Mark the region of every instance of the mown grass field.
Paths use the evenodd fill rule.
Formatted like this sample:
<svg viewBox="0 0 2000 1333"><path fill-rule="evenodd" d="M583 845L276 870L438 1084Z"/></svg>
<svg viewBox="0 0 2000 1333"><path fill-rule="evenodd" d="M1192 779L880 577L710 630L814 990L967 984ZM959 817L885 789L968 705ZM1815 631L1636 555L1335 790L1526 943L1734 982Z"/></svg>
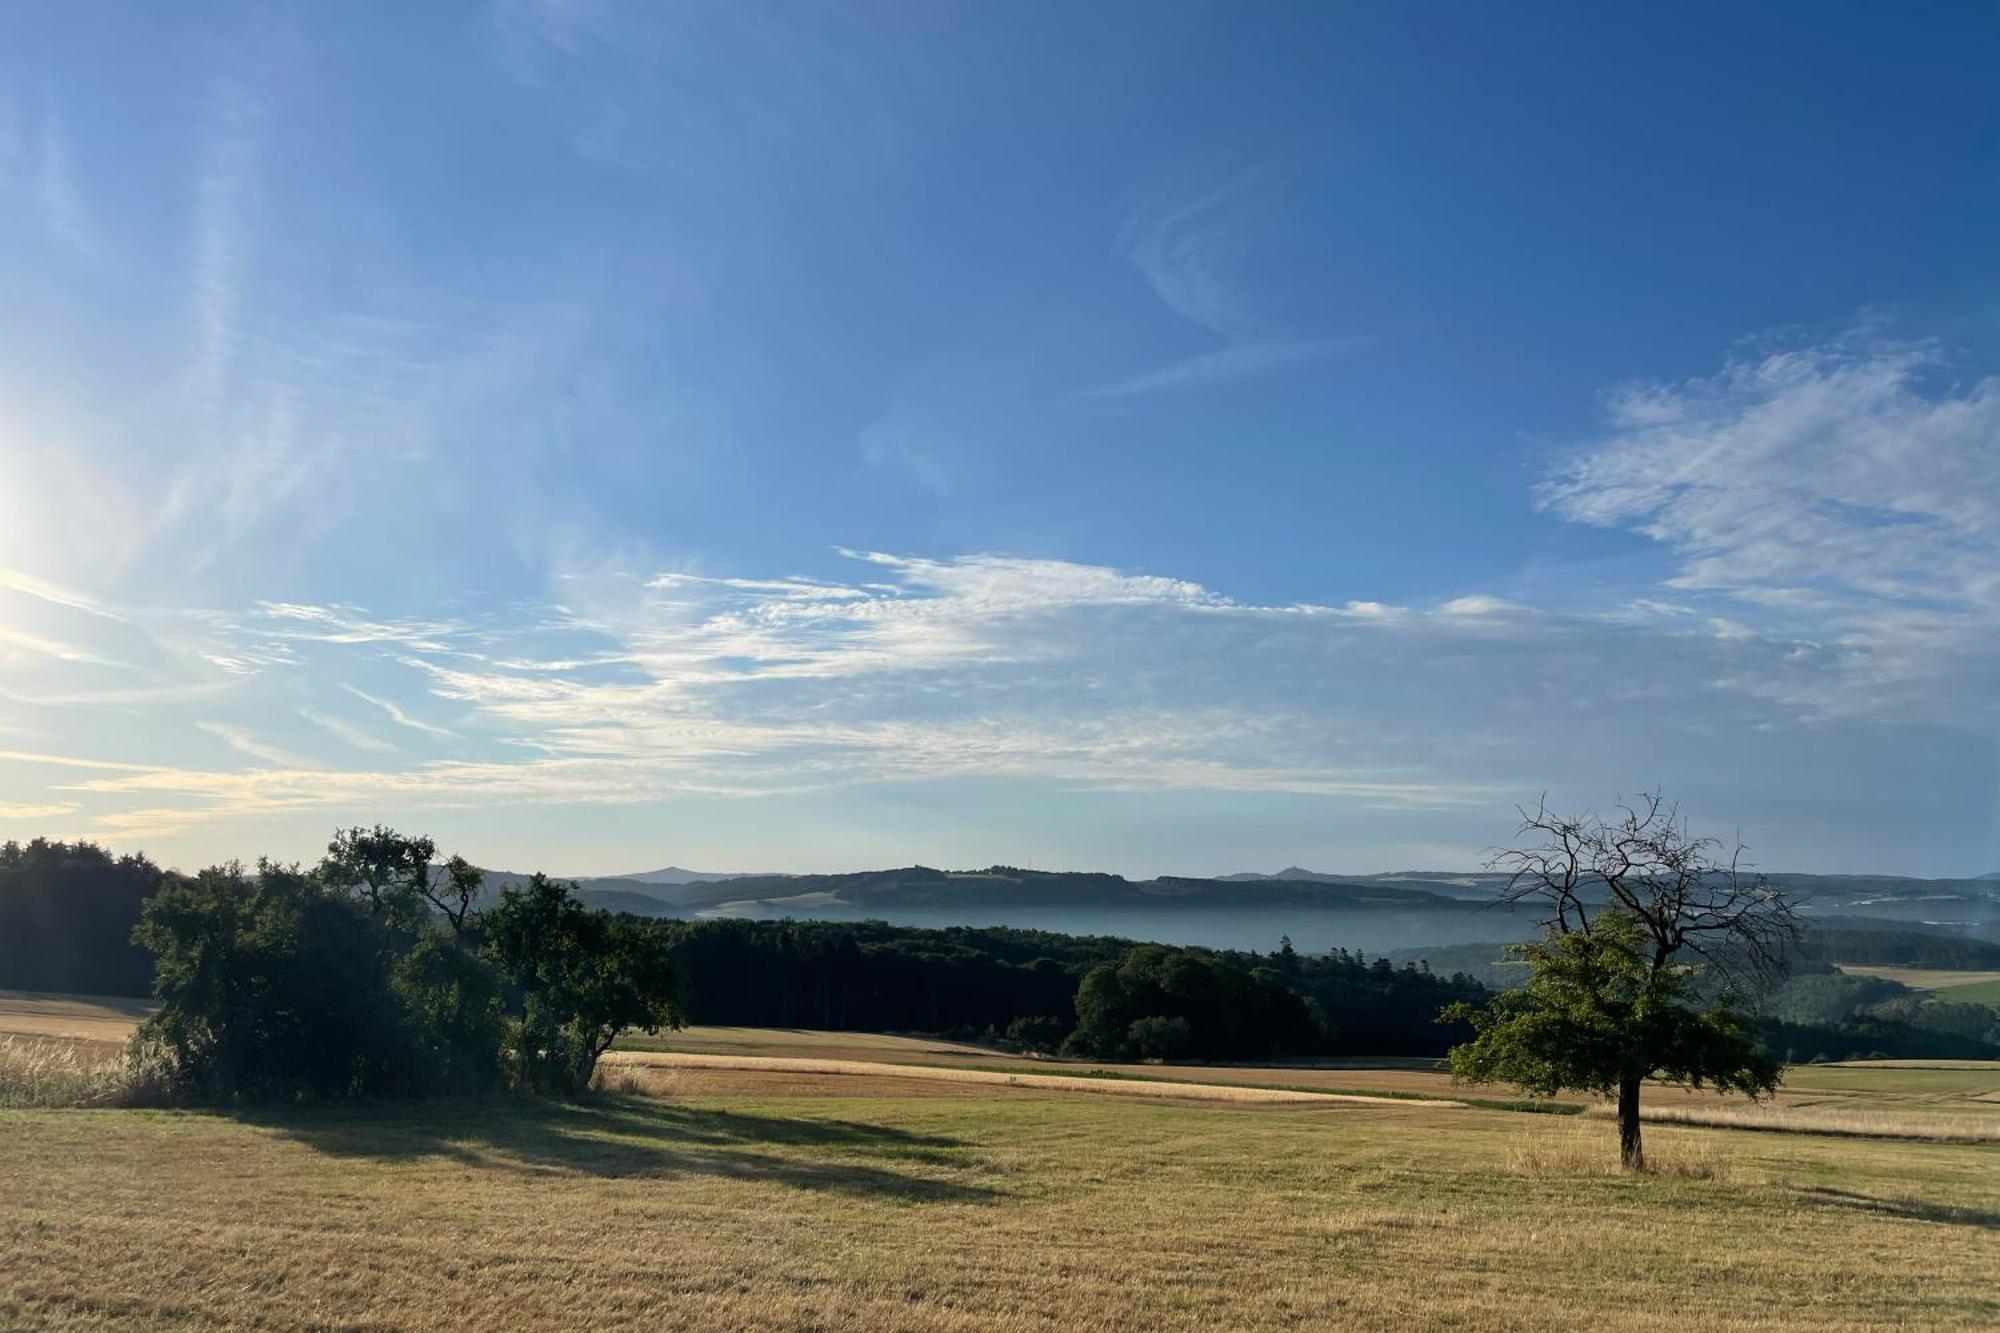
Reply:
<svg viewBox="0 0 2000 1333"><path fill-rule="evenodd" d="M505 1100L240 1115L76 1110L0 1113L0 1323L12 1327L1049 1329L1377 1327L1558 1328L1992 1327L2000 1318L2000 1149L1652 1128L1655 1155L1693 1164L1692 1177L1609 1175L1611 1130L1594 1122L1424 1105L1198 1106L902 1080L690 1069L669 1074L656 1093L577 1105Z"/></svg>
<svg viewBox="0 0 2000 1333"><path fill-rule="evenodd" d="M1286 1103L1122 1095L911 1076L910 1059L977 1071L1000 1063L982 1048L896 1037L705 1030L673 1043L745 1058L846 1061L849 1072L630 1064L612 1082L635 1090L573 1105L519 1098L244 1113L80 1109L0 1111L0 1326L43 1328L417 1328L1080 1329L1994 1327L2000 1318L2000 1146L1648 1126L1661 1175L1618 1175L1611 1127L1599 1121L1415 1101ZM1791 1098L1918 1108L1989 1106L2000 1099L2000 1067L1815 1066L1795 1071ZM15 1000L13 1022L46 1022L50 1000ZM1437 1075L1409 1067L1325 1073Z"/></svg>

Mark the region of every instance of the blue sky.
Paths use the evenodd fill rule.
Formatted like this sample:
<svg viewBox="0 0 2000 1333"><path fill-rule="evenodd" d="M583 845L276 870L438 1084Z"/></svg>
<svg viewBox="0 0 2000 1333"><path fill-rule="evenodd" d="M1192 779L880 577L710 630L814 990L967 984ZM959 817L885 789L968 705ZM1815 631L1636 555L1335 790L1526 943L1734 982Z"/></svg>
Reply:
<svg viewBox="0 0 2000 1333"><path fill-rule="evenodd" d="M794 870L1002 862L1153 872L1470 866L1539 791L1574 805L1659 785L1771 867L1967 875L2000 867L2000 91L2000 23L1981 5L766 5L502 1L476 5L10 5L0 12L0 835L77 834L188 866L228 856L311 857L335 824L388 819L491 865L597 874L667 863Z"/></svg>

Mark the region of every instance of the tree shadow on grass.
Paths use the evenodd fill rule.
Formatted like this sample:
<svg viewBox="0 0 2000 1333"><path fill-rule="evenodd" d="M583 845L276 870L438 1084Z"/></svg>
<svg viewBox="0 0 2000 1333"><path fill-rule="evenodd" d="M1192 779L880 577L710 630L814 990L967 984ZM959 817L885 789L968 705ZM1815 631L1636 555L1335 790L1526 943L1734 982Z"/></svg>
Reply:
<svg viewBox="0 0 2000 1333"><path fill-rule="evenodd" d="M1827 1187L1811 1187L1801 1191L1801 1197L1810 1202L1869 1213L1874 1215L1972 1226L1987 1229L2000 1229L2000 1210L1977 1208L1911 1199L1884 1198Z"/></svg>
<svg viewBox="0 0 2000 1333"><path fill-rule="evenodd" d="M987 1185L911 1172L911 1165L962 1174L985 1165L964 1155L964 1141L851 1121L769 1117L690 1107L626 1096L598 1096L576 1102L496 1094L485 1098L238 1111L235 1118L293 1139L329 1156L395 1161L439 1158L486 1170L625 1178L707 1175L779 1183L803 1189L931 1202L991 1202L1004 1197L1006 1191ZM806 1149L795 1156L758 1150L770 1146Z"/></svg>

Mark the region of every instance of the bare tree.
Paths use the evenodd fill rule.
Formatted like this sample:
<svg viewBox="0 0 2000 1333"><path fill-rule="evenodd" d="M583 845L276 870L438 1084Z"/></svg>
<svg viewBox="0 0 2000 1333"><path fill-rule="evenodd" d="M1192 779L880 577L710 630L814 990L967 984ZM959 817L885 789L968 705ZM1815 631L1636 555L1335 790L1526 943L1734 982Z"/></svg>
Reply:
<svg viewBox="0 0 2000 1333"><path fill-rule="evenodd" d="M1531 967L1527 987L1497 996L1488 1007L1454 1006L1446 1014L1472 1022L1477 1036L1450 1053L1454 1076L1474 1080L1499 1079L1548 1095L1565 1088L1591 1091L1617 1099L1621 1157L1628 1169L1644 1166L1639 1114L1640 1089L1648 1077L1758 1096L1775 1088L1781 1070L1764 1052L1740 1001L1783 974L1799 932L1795 913L1783 894L1742 865L1740 844L1725 856L1719 840L1692 835L1677 809L1655 793L1618 806L1614 817L1554 815L1543 800L1522 814L1518 845L1494 851L1487 865L1510 875L1499 902L1540 906L1543 937L1518 949Z"/></svg>

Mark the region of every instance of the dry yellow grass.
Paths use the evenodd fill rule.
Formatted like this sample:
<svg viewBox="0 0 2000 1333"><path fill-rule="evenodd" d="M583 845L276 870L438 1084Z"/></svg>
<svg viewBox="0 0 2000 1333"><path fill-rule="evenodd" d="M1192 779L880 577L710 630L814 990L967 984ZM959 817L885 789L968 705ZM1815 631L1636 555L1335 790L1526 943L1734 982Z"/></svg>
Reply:
<svg viewBox="0 0 2000 1333"><path fill-rule="evenodd" d="M1094 1330L1243 1328L1680 1329L1991 1327L1999 1318L1993 1148L1660 1129L1647 1135L1655 1158L1711 1155L1713 1172L1628 1178L1546 1151L1551 1122L1502 1112L1348 1103L1339 1108L1142 1101L901 1078L685 1068L661 1076L701 1083L701 1094L568 1105L508 1099L227 1116L134 1111L0 1111L0 1326L33 1328L550 1329ZM827 1096L826 1086L903 1091L903 1095Z"/></svg>
<svg viewBox="0 0 2000 1333"><path fill-rule="evenodd" d="M899 1064L875 1061L657 1052L612 1051L603 1058L611 1074L650 1067L667 1068L741 1069L768 1072L896 1078L1132 1097L1259 1104L1403 1103L1398 1099L1351 1094L1207 1082L1172 1081L1158 1078L1105 1077ZM1429 1099L1413 1104L1433 1108L1462 1107L1462 1102Z"/></svg>
<svg viewBox="0 0 2000 1333"><path fill-rule="evenodd" d="M1509 1168L1525 1175L1567 1177L1583 1175L1618 1176L1624 1173L1616 1140L1594 1117L1584 1120L1572 1118L1540 1126L1517 1135L1508 1159ZM1645 1171L1652 1176L1685 1179L1720 1180L1732 1177L1736 1156L1712 1136L1663 1138L1657 1135L1645 1154Z"/></svg>
<svg viewBox="0 0 2000 1333"><path fill-rule="evenodd" d="M1645 1178L1619 1174L1609 1125L1414 1102L1347 1100L1198 1081L1409 1078L1449 1091L1433 1070L1131 1066L1160 1084L1078 1077L973 1046L898 1037L694 1030L706 1054L617 1053L604 1074L628 1094L579 1105L508 1099L222 1115L118 1110L0 1110L0 1326L46 1328L642 1328L999 1330L1359 1327L1724 1329L1990 1327L2000 1322L2000 1147L1693 1129L1662 1121L1680 1107L1654 1099ZM1938 1116L2000 1090L2000 1065L1961 1063L1796 1069L1791 1100L1762 1114ZM60 1009L65 997L38 997L0 1012L89 1038L14 1037L83 1067L118 1048L105 1037L131 1018Z"/></svg>
<svg viewBox="0 0 2000 1333"><path fill-rule="evenodd" d="M152 1001L133 998L0 990L0 1034L34 1037L54 1037L122 1046L137 1025L157 1007Z"/></svg>
<svg viewBox="0 0 2000 1333"><path fill-rule="evenodd" d="M80 1107L133 1105L159 1101L158 1089L127 1061L122 1047L105 1042L0 1034L0 1107Z"/></svg>

